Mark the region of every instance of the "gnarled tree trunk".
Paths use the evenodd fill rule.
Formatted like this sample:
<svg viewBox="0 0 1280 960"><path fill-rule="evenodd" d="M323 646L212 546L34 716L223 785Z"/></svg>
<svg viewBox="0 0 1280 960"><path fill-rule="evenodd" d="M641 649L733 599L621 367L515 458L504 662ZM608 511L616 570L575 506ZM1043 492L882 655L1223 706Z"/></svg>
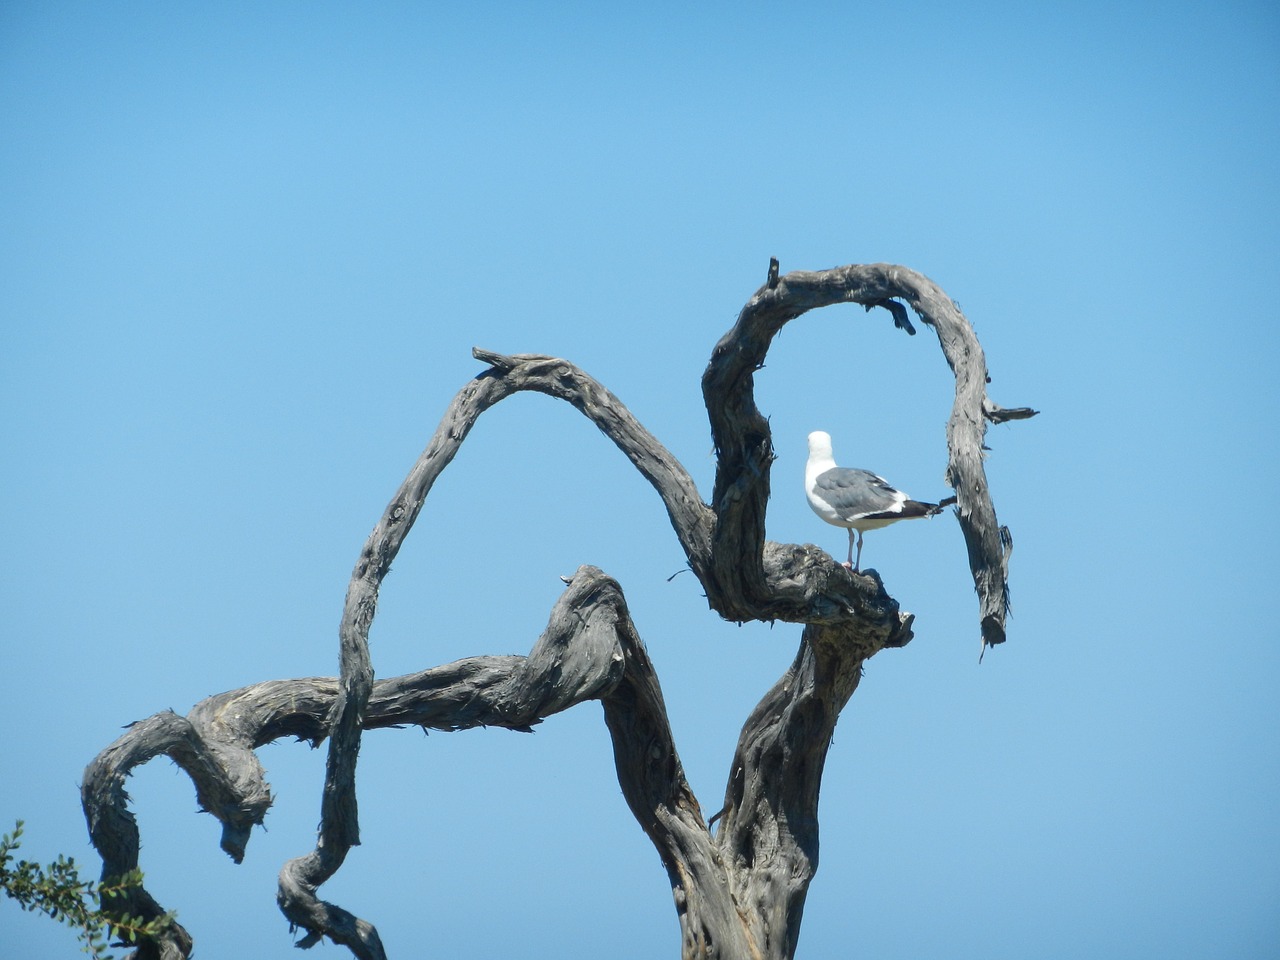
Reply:
<svg viewBox="0 0 1280 960"><path fill-rule="evenodd" d="M617 774L629 807L659 852L671 883L682 931L682 957L784 960L795 952L807 889L818 864L818 796L827 749L838 717L859 682L863 661L883 648L903 646L911 639L911 623L874 574L853 573L813 546L770 543L763 536L773 450L768 422L755 405L753 378L781 326L814 308L848 301L888 309L898 327L915 334L904 303L934 330L956 378L956 398L947 431L949 468L980 606L982 648L1005 640L1009 532L997 524L981 461L986 423L1032 416L1033 410L999 408L987 398L984 354L960 308L926 277L898 266L868 265L777 275L777 263L713 352L702 382L718 462L712 500L705 504L686 470L607 389L564 359L474 351L489 367L457 394L425 450L375 526L353 570L339 632L340 676L267 682L209 697L183 718L167 711L135 724L87 767L81 792L86 818L107 879L138 867L139 836L122 783L132 768L165 753L192 777L201 806L223 823L222 848L239 863L254 825L262 823L272 799L255 749L286 735L329 745L316 849L283 865L277 902L305 946L327 937L367 960L386 956L374 926L317 896L359 839L355 770L364 731L408 725L451 732L481 725L523 730L586 699L601 700L614 748ZM367 640L381 584L433 485L485 409L525 389L567 400L598 426L653 485L712 609L730 621L784 621L805 624L796 659L746 720L734 755L722 807L708 823L683 774L656 676L616 581L589 565L575 572L528 656L477 656L402 677L376 680ZM176 922L160 937L140 944L135 957L177 960L191 955L192 937ZM120 904L120 913L151 920L164 911L142 887Z"/></svg>

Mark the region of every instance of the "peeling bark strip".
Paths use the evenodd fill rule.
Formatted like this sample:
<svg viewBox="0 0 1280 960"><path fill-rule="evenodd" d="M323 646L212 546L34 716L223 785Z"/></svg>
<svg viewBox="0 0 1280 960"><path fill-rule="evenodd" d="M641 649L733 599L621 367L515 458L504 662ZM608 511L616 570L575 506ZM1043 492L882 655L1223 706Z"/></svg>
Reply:
<svg viewBox="0 0 1280 960"><path fill-rule="evenodd" d="M370 535L352 573L340 628L340 677L265 682L208 698L183 718L167 712L136 723L86 769L81 797L92 841L104 859L104 879L138 867L139 836L122 782L134 768L164 753L191 775L201 807L223 823L222 848L237 862L272 801L255 749L284 736L329 745L316 848L282 867L277 901L306 947L326 936L363 960L382 960L386 955L373 925L316 895L360 838L354 776L363 731L405 725L454 732L482 725L527 731L544 718L590 698L602 701L623 796L667 868L680 923L684 959L790 960L796 948L805 897L818 863L818 795L828 746L841 710L858 684L863 661L882 649L909 643L912 623L874 575L854 575L816 547L767 542L763 533L773 449L768 423L754 404L753 377L781 325L815 307L846 301L885 307L906 332L915 333L900 298L935 330L958 383L948 433L949 469L980 600L984 646L1003 641L1007 607L1008 530L997 526L981 463L985 423L1030 417L1035 411L999 408L985 396L986 372L981 349L961 311L930 280L903 268L875 264L780 276L773 260L767 280L714 351L702 383L718 460L712 504L703 503L689 474L607 389L572 364L554 357L473 351L489 367L456 395L432 438ZM805 624L795 661L746 720L733 758L717 832L712 832L683 774L658 682L617 583L593 566L578 569L528 656L477 656L398 678L375 681L368 639L381 584L433 485L482 413L500 400L528 389L571 403L609 437L657 491L682 548L713 609L730 620L781 620ZM188 932L176 924L140 945L133 957L182 960L193 950ZM150 919L164 912L144 888L135 888L119 912Z"/></svg>

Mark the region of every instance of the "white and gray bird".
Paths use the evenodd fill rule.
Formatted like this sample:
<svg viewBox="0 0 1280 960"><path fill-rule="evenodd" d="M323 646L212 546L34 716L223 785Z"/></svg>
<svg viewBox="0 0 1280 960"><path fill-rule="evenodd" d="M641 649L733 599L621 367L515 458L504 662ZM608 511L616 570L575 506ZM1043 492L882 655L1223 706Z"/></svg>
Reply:
<svg viewBox="0 0 1280 960"><path fill-rule="evenodd" d="M846 565L858 573L863 532L883 527L900 520L934 516L941 512L943 507L956 501L952 496L938 504L916 501L879 476L864 469L838 467L834 460L830 434L817 430L808 435L809 458L806 465L805 484L808 501L815 513L828 523L849 529L849 557ZM855 559L855 532L857 555Z"/></svg>

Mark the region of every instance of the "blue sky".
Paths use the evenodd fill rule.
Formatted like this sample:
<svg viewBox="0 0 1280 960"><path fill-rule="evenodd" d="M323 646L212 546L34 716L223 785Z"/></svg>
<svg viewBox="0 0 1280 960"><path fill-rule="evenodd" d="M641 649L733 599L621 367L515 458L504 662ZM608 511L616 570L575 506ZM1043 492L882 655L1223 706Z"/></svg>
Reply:
<svg viewBox="0 0 1280 960"><path fill-rule="evenodd" d="M561 354L606 383L686 465L709 496L713 465L698 381L710 351L777 256L786 270L890 260L928 274L962 304L986 348L996 402L1042 409L1036 420L991 429L988 471L999 516L1014 532L1010 641L979 664L976 607L959 529L949 517L868 534L863 557L917 621L914 642L874 658L837 731L822 795L822 863L809 895L798 957L1274 957L1280 950L1280 634L1275 619L1278 192L1280 16L1266 3L643 5L477 4L6 4L0 11L0 529L5 677L0 826L25 818L27 857L67 853L96 868L77 802L82 768L131 721L261 679L333 674L341 599L360 545L456 390L479 371L470 348ZM527 651L569 571L592 562L618 577L661 676L683 762L705 809L717 809L740 722L794 655L800 628L727 625L709 612L683 562L659 501L605 439L569 407L520 395L488 413L439 483L386 584L372 636L375 671L386 677L470 655ZM383 732L367 737L359 768L364 843L323 893L377 923L391 956L646 958L678 954L677 925L662 867L622 802L599 709L591 703L546 721L535 734ZM950 375L930 333L907 339L882 316L837 307L789 325L756 382L777 443L769 537L844 551L844 535L811 515L801 492L806 433L829 430L839 462L874 469L921 498L942 496ZM278 802L237 868L176 767L154 761L131 781L149 886L189 926L202 957L295 955L274 903L275 872L314 841L324 752L281 743L261 751ZM76 949L66 931L0 903L0 936L16 956L61 957Z"/></svg>

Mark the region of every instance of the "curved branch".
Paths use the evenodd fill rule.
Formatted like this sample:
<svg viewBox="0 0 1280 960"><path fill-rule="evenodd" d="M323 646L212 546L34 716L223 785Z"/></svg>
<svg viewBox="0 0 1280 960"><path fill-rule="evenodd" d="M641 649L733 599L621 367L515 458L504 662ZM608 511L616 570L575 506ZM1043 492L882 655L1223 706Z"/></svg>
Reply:
<svg viewBox="0 0 1280 960"><path fill-rule="evenodd" d="M477 360L491 364L493 369L484 375L499 378L509 392L531 390L568 402L595 424L622 452L654 488L662 500L674 531L695 574L706 569L710 551L712 516L686 469L631 413L612 392L575 365L563 359L540 355L506 355L475 348L473 354Z"/></svg>
<svg viewBox="0 0 1280 960"><path fill-rule="evenodd" d="M526 732L546 717L589 699L603 699L611 731L647 729L648 737L617 753L618 773L630 800L638 799L640 783L676 799L687 827L702 822L676 755L657 680L617 583L595 567L583 566L575 573L528 656L473 657L413 674L375 682L363 720L365 729L413 726L446 731L495 726ZM253 825L261 825L273 799L254 749L288 735L317 744L327 735L329 715L341 697L341 684L334 677L263 682L202 700L185 719L168 711L134 724L87 767L82 787L82 800L92 842L104 860L104 879L138 868L140 838L123 783L134 768L160 755L169 755L191 776L203 809L223 823L222 848L240 863ZM321 902L316 922L330 925L324 935L349 947L357 957L380 947L375 929L341 908ZM180 960L191 955L192 941L187 931L173 923L160 940L142 945L134 957ZM131 888L118 913L151 919L164 913L144 887ZM655 844L667 833L654 826Z"/></svg>
<svg viewBox="0 0 1280 960"><path fill-rule="evenodd" d="M719 461L712 503L716 519L712 544L713 606L733 619L752 619L771 609L777 598L776 586L763 567L765 507L769 496L769 470L774 457L770 429L754 402L754 374L763 364L771 340L787 322L815 308L846 302L889 308L898 326L913 332L897 299L905 301L937 334L945 356L956 377L956 396L947 430L949 457L947 481L958 493L958 514L968 547L971 570L979 597L982 640L984 646L1003 642L1008 611L1008 535L997 523L982 464L986 420L997 422L1035 415L1030 409L1002 410L986 398L987 374L983 352L970 325L953 301L927 277L905 268L886 264L847 266L819 272L791 272L761 287L743 308L734 327L717 343L703 378L703 391Z"/></svg>
<svg viewBox="0 0 1280 960"><path fill-rule="evenodd" d="M82 802L91 840L103 860L102 880L104 884L130 871L137 870L140 839L135 818L128 808L128 795L124 788L124 779L132 769L162 754L178 757L201 753L199 740L188 721L169 711L130 725L128 732L98 755L86 770L81 789ZM134 955L139 960L183 960L190 955L192 944L191 936L175 921L162 930L156 939L147 941ZM140 917L147 923L162 916L165 912L143 886L126 887L103 908L103 914ZM192 777L215 781L219 779L205 763L184 767Z"/></svg>

